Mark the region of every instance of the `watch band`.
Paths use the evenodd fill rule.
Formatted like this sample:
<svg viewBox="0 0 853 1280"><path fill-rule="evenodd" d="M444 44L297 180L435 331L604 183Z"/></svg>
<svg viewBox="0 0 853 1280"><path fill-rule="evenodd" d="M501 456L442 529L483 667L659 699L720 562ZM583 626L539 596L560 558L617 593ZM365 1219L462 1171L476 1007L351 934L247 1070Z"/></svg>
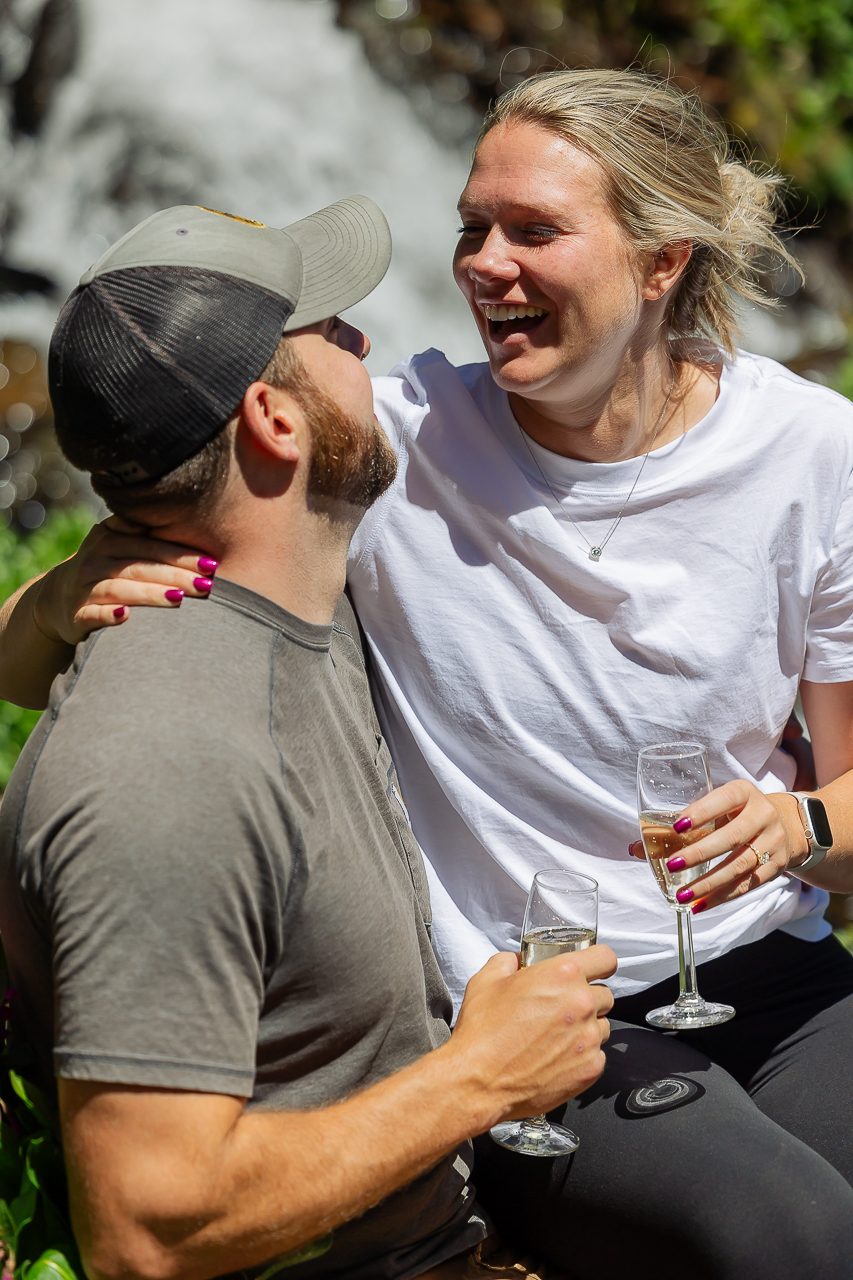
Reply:
<svg viewBox="0 0 853 1280"><path fill-rule="evenodd" d="M799 814L804 827L804 831L810 851L805 861L795 868L789 868L789 874L797 876L804 872L812 869L821 862L831 847L831 843L827 845L819 843L815 833L814 824L810 810L811 804L818 803L822 805L816 798L804 792L789 792L797 801Z"/></svg>

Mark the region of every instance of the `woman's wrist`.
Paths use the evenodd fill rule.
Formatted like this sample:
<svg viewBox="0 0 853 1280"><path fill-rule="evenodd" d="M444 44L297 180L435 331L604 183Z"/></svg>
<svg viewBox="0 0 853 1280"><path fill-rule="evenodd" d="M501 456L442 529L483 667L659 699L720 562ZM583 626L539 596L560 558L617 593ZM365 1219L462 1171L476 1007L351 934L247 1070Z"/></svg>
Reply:
<svg viewBox="0 0 853 1280"><path fill-rule="evenodd" d="M34 626L43 638L53 644L69 648L70 642L64 638L53 624L57 611L55 596L59 585L59 574L64 566L58 564L31 585L31 617Z"/></svg>
<svg viewBox="0 0 853 1280"><path fill-rule="evenodd" d="M788 837L788 845L790 852L788 860L788 869L794 871L807 860L810 851L797 802L797 796L793 796L789 791L775 791L767 797L776 811Z"/></svg>
<svg viewBox="0 0 853 1280"><path fill-rule="evenodd" d="M787 867L793 872L808 859L810 849L800 815L798 803L795 796L787 792L769 794L767 798L774 806L786 832L790 851Z"/></svg>

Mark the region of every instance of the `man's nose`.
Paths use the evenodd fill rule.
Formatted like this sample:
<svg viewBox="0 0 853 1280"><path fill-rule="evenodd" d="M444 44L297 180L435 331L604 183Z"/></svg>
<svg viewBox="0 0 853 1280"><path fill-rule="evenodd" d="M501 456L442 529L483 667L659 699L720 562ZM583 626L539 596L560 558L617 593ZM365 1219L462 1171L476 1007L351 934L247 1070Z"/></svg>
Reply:
<svg viewBox="0 0 853 1280"><path fill-rule="evenodd" d="M363 332L344 321L339 321L339 344L346 350L357 356L360 360L364 360L370 352L371 346L369 339Z"/></svg>
<svg viewBox="0 0 853 1280"><path fill-rule="evenodd" d="M498 228L492 228L480 247L471 257L466 268L471 279L484 283L491 279L514 280L520 275L520 268L508 251L508 247Z"/></svg>

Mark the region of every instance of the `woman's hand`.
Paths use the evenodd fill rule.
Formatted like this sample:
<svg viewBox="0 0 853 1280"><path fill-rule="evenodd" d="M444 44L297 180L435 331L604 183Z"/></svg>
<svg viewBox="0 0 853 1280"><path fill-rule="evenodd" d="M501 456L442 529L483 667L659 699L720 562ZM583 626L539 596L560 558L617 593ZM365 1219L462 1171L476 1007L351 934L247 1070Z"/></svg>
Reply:
<svg viewBox="0 0 853 1280"><path fill-rule="evenodd" d="M122 624L128 617L130 607L141 605L178 608L185 595L201 597L208 596L218 562L190 548L143 535L138 528L114 516L93 527L75 554L45 575L38 583L32 610L33 621L43 635L54 642L74 645L92 631L105 626Z"/></svg>
<svg viewBox="0 0 853 1280"><path fill-rule="evenodd" d="M696 913L735 899L784 873L791 862L801 862L809 850L795 799L786 793L764 794L748 781L736 780L714 789L709 795L685 808L675 824L680 835L715 822L716 829L670 858L666 865L670 872L678 872L729 853L727 857L704 876L694 881L677 894L680 903L692 903L691 910ZM638 841L629 846L632 856L645 857L642 841Z"/></svg>

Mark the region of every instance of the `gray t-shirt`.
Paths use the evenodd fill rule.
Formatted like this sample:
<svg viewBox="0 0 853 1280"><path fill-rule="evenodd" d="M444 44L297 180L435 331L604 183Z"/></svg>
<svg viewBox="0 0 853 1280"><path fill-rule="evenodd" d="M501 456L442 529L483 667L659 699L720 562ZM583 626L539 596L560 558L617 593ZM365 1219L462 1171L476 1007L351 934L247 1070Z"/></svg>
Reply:
<svg viewBox="0 0 853 1280"><path fill-rule="evenodd" d="M392 764L373 711L354 614L344 598L332 626L311 625L245 588L218 578L209 601L185 600L180 610L137 609L123 628L98 631L78 647L73 665L54 683L49 704L14 771L0 813L0 929L42 1084L63 1077L247 1096L251 1107L306 1109L320 1107L386 1077L447 1040L450 1005L429 941L429 898L420 854L409 828ZM407 1278L476 1242L485 1234L469 1183L470 1143L338 1233L329 1253L285 1273L292 1277Z"/></svg>

